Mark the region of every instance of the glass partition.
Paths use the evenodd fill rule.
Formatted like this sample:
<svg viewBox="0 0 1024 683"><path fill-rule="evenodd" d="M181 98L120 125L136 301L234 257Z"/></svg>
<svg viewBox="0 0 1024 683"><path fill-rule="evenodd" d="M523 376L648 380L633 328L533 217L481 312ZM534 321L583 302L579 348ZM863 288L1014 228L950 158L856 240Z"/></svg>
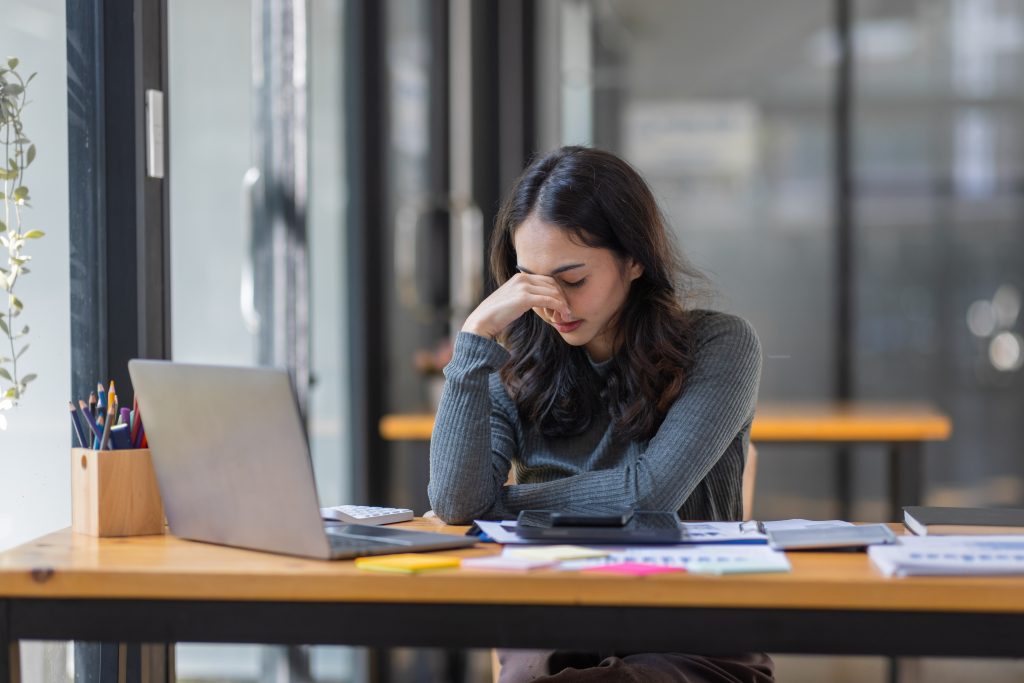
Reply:
<svg viewBox="0 0 1024 683"><path fill-rule="evenodd" d="M25 173L0 183L0 189L9 199L0 202L0 217L7 229L0 233L9 242L0 245L0 267L10 273L9 249L11 234L40 230L46 233L41 239L29 239L14 257L32 257L12 288L0 300L0 321L16 336L28 326L28 333L14 341L0 328L0 551L70 524L69 449L72 443L66 408L71 393L70 284L68 208L68 113L65 2L58 0L11 0L3 4L3 20L0 24L0 68L9 69L11 56L19 60L15 70L24 81L35 73L25 92L25 105L20 115L24 134L35 148L33 154L26 145L17 160ZM66 681L70 676L66 643L22 643L22 679L28 683ZM12 387L12 378L30 382L14 406L4 403L3 395ZM6 127L0 128L0 146L5 160L16 156ZM13 200L16 186L28 187L27 204L15 208ZM24 306L19 315L12 318L7 294L14 294ZM19 83L19 78L9 71L2 76L7 85ZM10 359L17 358L17 370Z"/></svg>

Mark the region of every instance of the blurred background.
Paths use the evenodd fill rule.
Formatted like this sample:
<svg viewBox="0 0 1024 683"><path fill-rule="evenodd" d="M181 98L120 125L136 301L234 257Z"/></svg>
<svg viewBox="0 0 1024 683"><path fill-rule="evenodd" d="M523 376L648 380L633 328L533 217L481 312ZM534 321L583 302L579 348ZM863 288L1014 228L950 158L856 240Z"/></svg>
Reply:
<svg viewBox="0 0 1024 683"><path fill-rule="evenodd" d="M166 75L170 356L182 361L285 365L292 368L306 412L321 502L391 504L426 511L427 442L383 439L378 426L384 415L430 413L451 334L489 286L484 252L499 201L531 157L564 144L594 145L621 154L649 180L685 253L715 284L711 306L747 317L759 333L765 356L760 401L900 400L926 402L952 419L952 438L924 445L921 496L927 504L1024 507L1024 346L1020 313L1024 268L1024 0L168 0L161 4ZM68 130L80 116L65 66L74 56L64 5L56 0L5 0L0 46L38 74L32 123L46 169L35 180L36 218L49 226L23 297L42 337L32 362L48 369L0 439L0 549L68 524L66 435L50 428L53 408L70 395L69 300L77 282L68 276ZM178 645L178 678L196 681L489 681L486 653ZM754 517L890 520L884 446L761 444ZM779 681L886 680L890 668L881 657L778 657ZM904 675L931 680L1023 680L1024 667L1014 661L920 660ZM34 643L25 656L26 680L62 680L73 675L73 647Z"/></svg>

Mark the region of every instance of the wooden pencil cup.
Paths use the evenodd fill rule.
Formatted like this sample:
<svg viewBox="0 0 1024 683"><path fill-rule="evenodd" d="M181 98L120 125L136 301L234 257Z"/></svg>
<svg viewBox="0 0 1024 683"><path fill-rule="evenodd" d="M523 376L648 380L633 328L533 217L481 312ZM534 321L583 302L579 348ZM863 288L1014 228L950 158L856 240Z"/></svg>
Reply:
<svg viewBox="0 0 1024 683"><path fill-rule="evenodd" d="M72 528L74 532L102 537L163 534L165 528L163 507L152 464L149 449L113 450L99 451L74 447L71 458L72 510Z"/></svg>

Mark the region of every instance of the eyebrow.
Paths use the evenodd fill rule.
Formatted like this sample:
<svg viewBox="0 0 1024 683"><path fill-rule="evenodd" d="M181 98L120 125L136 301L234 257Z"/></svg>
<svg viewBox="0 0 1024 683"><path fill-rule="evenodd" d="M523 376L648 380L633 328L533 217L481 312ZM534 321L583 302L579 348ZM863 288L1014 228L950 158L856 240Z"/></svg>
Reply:
<svg viewBox="0 0 1024 683"><path fill-rule="evenodd" d="M567 271L579 268L584 267L585 263L572 263L557 267L549 273L549 276L553 276ZM534 274L533 272L517 264L516 269L521 272L528 274Z"/></svg>

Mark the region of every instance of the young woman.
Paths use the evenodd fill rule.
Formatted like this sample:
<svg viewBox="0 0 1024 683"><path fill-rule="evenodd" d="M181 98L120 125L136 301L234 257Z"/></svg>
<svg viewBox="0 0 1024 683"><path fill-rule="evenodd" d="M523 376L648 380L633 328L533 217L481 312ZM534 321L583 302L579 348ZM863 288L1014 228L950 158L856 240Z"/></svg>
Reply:
<svg viewBox="0 0 1024 683"><path fill-rule="evenodd" d="M525 508L588 511L623 509L674 511L687 520L731 520L741 518L741 481L761 366L760 346L751 326L738 317L683 307L688 285L699 278L682 268L651 190L633 168L612 154L582 147L564 147L535 162L525 171L499 213L491 249L491 267L499 287L473 311L457 337L431 439L429 497L435 514L448 523L466 523L476 518L509 518ZM765 655L713 658L659 653L631 665L650 667L635 680L654 680L664 670L676 681L681 671L694 680L771 680L771 661ZM504 652L503 681L561 671L557 653ZM609 680L628 680L629 657L611 658L615 667L595 656L593 674L619 669Z"/></svg>

